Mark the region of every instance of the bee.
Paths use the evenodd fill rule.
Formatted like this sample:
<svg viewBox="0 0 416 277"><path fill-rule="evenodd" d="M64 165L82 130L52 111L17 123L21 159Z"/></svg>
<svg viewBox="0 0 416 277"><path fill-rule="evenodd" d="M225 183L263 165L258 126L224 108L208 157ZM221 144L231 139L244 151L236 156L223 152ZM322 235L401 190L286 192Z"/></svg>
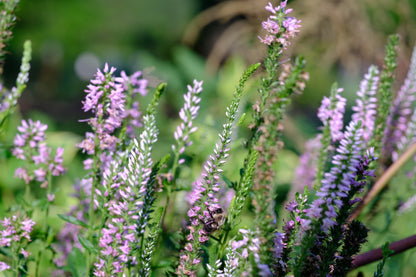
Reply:
<svg viewBox="0 0 416 277"><path fill-rule="evenodd" d="M206 234L210 234L217 230L219 230L225 222L226 218L225 214L222 208L220 207L213 210L208 209L209 217L203 223L203 230Z"/></svg>

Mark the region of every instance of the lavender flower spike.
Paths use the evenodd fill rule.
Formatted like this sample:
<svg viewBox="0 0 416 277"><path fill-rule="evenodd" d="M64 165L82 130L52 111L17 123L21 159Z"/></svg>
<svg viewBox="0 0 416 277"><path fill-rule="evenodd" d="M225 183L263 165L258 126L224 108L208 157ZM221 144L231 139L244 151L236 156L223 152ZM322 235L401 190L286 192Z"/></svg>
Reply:
<svg viewBox="0 0 416 277"><path fill-rule="evenodd" d="M318 110L318 116L325 126L329 125L332 141L336 141L342 139L343 135L342 131L343 127L343 116L345 109L346 99L339 95L343 91L342 87L337 89L332 89L330 98L326 97L323 98L321 106Z"/></svg>
<svg viewBox="0 0 416 277"><path fill-rule="evenodd" d="M360 90L356 92L358 97L356 101L356 106L352 107L352 110L355 112L352 116L352 120L357 122L361 120L361 124L363 131L363 141L367 143L372 135L375 123L376 109L377 98L375 96L378 84L379 76L379 69L373 65L369 67L368 72L364 77L360 84Z"/></svg>
<svg viewBox="0 0 416 277"><path fill-rule="evenodd" d="M416 45L412 55L410 67L407 76L403 84L398 92L393 105L391 105L390 112L388 117L386 121L386 127L384 135L385 140L384 144L383 154L388 155L394 152L400 139L404 134L407 128L407 123L413 111L412 106L416 96Z"/></svg>
<svg viewBox="0 0 416 277"><path fill-rule="evenodd" d="M305 144L305 149L304 153L300 156L298 165L295 172L295 176L298 176L293 180L292 188L289 195L289 199L293 199L296 192L301 192L305 186L311 188L316 175L317 168L316 164L318 159L319 151L321 147L321 133L314 138L309 140Z"/></svg>
<svg viewBox="0 0 416 277"><path fill-rule="evenodd" d="M13 108L17 105L17 101L26 87L26 85L29 79L29 75L31 55L32 50L30 41L26 41L24 44L24 51L20 68L20 71L16 80L16 86L11 89L11 91L6 93L4 98L0 102L0 116L5 115L13 112ZM0 85L0 92L3 96L3 89ZM2 71L2 68L0 68L0 71Z"/></svg>
<svg viewBox="0 0 416 277"><path fill-rule="evenodd" d="M405 133L403 135L397 143L397 148L393 151L392 156L392 160L396 162L400 155L404 153L416 140L416 110L414 110L412 115L407 125Z"/></svg>
<svg viewBox="0 0 416 277"><path fill-rule="evenodd" d="M298 33L301 26L298 24L302 21L292 17L286 15L293 11L290 9L285 9L286 7L287 0L282 1L278 7L273 7L271 3L269 2L265 9L271 13L267 20L262 22L263 29L267 31L267 33L264 38L259 37L261 42L267 45L271 45L275 43L280 44L285 50L290 44L289 39L294 37Z"/></svg>
<svg viewBox="0 0 416 277"><path fill-rule="evenodd" d="M336 225L335 219L337 215L337 211L342 207L342 201L339 199L347 196L354 182L358 166L360 162L360 156L362 141L362 131L359 124L354 121L352 121L345 132L344 137L340 142L340 144L336 150L337 154L333 157L332 166L330 172L325 173L322 182L321 189L315 194L318 198L313 201L308 209L307 208L306 214L309 219L308 223L315 222L317 226L321 226L322 231L327 232L332 226Z"/></svg>
<svg viewBox="0 0 416 277"><path fill-rule="evenodd" d="M95 267L94 276L109 276L105 274L122 273L127 264L137 264L136 251L141 242L140 237L144 234L153 201L154 201L152 184L150 178L153 162L151 156L152 146L157 140L158 131L155 125L155 119L153 114L144 116L144 129L140 136L140 141L134 138L129 155L127 165L121 169L119 166L119 161L115 160L111 163L111 167L104 172L105 187L106 191L105 194L112 197L105 206L111 216L102 230L102 235L99 240L100 251L100 255L94 265ZM112 176L112 172L119 172L116 177Z"/></svg>
<svg viewBox="0 0 416 277"><path fill-rule="evenodd" d="M98 141L100 150L106 150L113 151L116 147L118 140L114 135L115 130L120 127L125 116L125 98L123 84L116 83L113 75L116 69L113 67L109 68L108 64L106 64L103 71L97 70L95 77L87 87L85 91L87 94L84 101L82 101L84 111L86 112L91 110L95 116L87 120L95 133L87 133L86 138L77 146L83 149L83 152L86 152L91 155L96 151L95 144Z"/></svg>
<svg viewBox="0 0 416 277"><path fill-rule="evenodd" d="M62 165L63 161L62 157L64 149L59 147L56 151L55 157L51 157L51 148L47 147L45 141L46 139L45 132L48 127L46 124L42 124L39 120L35 122L30 119L28 121L22 120L21 125L17 128L18 132L14 140L14 148L12 149L12 153L16 158L27 161L26 167L16 169L15 176L24 180L26 184L33 180L43 182L42 187L47 187L48 185L46 178L49 172L54 176L58 176L66 172Z"/></svg>
<svg viewBox="0 0 416 277"><path fill-rule="evenodd" d="M182 121L180 125L178 125L176 131L174 132L174 136L178 146L172 145L172 148L175 152L176 157L175 162L178 160L180 154L184 152L186 147L192 144L192 141L189 141L189 135L195 132L198 128L193 126L193 121L197 116L201 99L199 96L203 89L202 87L203 81L193 80L194 87L188 85L188 92L184 96L185 102L183 108L179 111L179 116ZM184 162L182 158L178 163L180 164Z"/></svg>
<svg viewBox="0 0 416 277"><path fill-rule="evenodd" d="M231 104L226 108L226 115L227 121L223 124L223 128L219 136L220 140L216 145L213 152L209 157L204 166L204 170L201 174L201 178L195 183L190 195L192 206L187 213L190 223L188 227L189 233L187 237L187 242L180 255L180 263L176 271L177 274L182 275L195 276L197 266L201 260L199 256L202 243L209 239L208 235L205 231L201 223L209 218L209 210L220 208L216 195L220 189L220 175L223 170L222 167L229 155L231 138L233 129L242 95L244 85L250 75L258 68L259 64L256 64L249 67L244 73L234 93L234 97Z"/></svg>
<svg viewBox="0 0 416 277"><path fill-rule="evenodd" d="M13 215L11 218L5 218L2 220L0 220L0 247L4 248L8 248L13 259L13 264L11 266L4 262L0 261L0 272L11 269L15 272L20 272L19 263L20 258L21 260L21 253L25 261L31 253L27 252L23 247L26 247L27 243L31 241L30 233L31 233L35 224L36 224L33 220L26 217Z"/></svg>

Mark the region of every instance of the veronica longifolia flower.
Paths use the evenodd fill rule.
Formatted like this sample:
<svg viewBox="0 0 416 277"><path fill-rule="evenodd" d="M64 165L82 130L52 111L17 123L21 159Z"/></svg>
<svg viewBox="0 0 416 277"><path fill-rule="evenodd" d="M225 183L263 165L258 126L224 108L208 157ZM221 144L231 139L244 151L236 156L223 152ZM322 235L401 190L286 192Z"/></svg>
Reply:
<svg viewBox="0 0 416 277"><path fill-rule="evenodd" d="M366 144L372 135L374 127L375 121L376 112L377 104L376 106L377 100L375 96L378 85L379 75L378 77L379 72L377 66L370 66L367 74L365 74L364 78L360 84L360 90L356 92L358 97L356 101L356 106L352 107L354 113L352 116L352 120L357 122L361 120L361 126L363 130L363 140Z"/></svg>
<svg viewBox="0 0 416 277"><path fill-rule="evenodd" d="M253 231L249 230L241 229L238 231L242 234L243 238L242 240L236 241L231 242L231 247L233 252L238 254L233 256L239 256L241 261L237 262L235 261L234 263L240 264L243 269L241 276L253 276L253 269L251 263L248 262L250 256L252 256L259 272L254 275L263 276L272 276L270 268L266 264L261 264L260 259L260 240L258 237L258 232Z"/></svg>
<svg viewBox="0 0 416 277"><path fill-rule="evenodd" d="M336 89L338 90L333 90L333 92L329 98L325 96L322 101L322 103L318 111L318 115L319 119L323 122L324 126L329 125L330 130L332 139L332 141L336 141L342 139L343 135L342 131L343 127L343 116L345 111L346 99L339 94L344 90L341 88Z"/></svg>
<svg viewBox="0 0 416 277"><path fill-rule="evenodd" d="M289 39L294 37L299 32L300 24L301 20L297 20L296 18L288 16L287 15L292 12L292 9L286 9L287 0L281 2L279 6L275 7L269 2L265 9L271 13L267 20L262 22L263 29L267 31L267 33L264 38L259 37L260 41L266 45L270 45L274 43L279 43L284 49L290 44Z"/></svg>
<svg viewBox="0 0 416 277"><path fill-rule="evenodd" d="M137 71L130 76L128 76L123 70L120 77L116 77L115 81L122 84L124 91L127 95L126 96L126 104L124 113L123 117L126 122L126 132L130 138L134 137L135 133L135 129L142 126L140 118L142 114L139 109L139 102L135 96L139 94L143 96L147 95L148 89L147 90L148 80L143 77L142 71Z"/></svg>
<svg viewBox="0 0 416 277"><path fill-rule="evenodd" d="M30 118L28 121L22 120L21 124L18 128L18 132L14 140L14 147L12 151L13 155L19 159L24 160L28 163L25 168L21 167L16 170L15 176L24 180L27 184L33 180L43 182L42 187L47 187L48 185L46 180L49 173L54 176L58 176L66 172L62 165L63 161L63 155L64 149L59 147L57 149L54 157L51 156L51 148L47 147L45 142L46 138L45 133L47 126L39 121L33 122Z"/></svg>
<svg viewBox="0 0 416 277"><path fill-rule="evenodd" d="M183 108L179 111L179 116L182 121L174 133L175 140L177 141L177 146L172 145L172 149L181 155L185 150L185 148L193 143L189 139L189 135L193 133L197 130L197 126L193 126L193 121L197 116L201 99L199 96L203 89L202 87L203 81L194 80L193 82L194 86L188 85L188 92L184 96L185 102ZM179 165L185 161L183 159L179 160Z"/></svg>
<svg viewBox="0 0 416 277"><path fill-rule="evenodd" d="M115 150L118 139L113 134L114 130L120 127L125 115L124 110L125 98L123 85L115 82L113 75L116 69L112 66L110 70L107 63L102 71L98 70L95 77L87 87L85 91L87 94L83 102L83 109L85 112L92 111L95 116L87 120L94 132L92 133L87 133L87 138L78 145L85 152L91 155L95 153L95 143L102 151L107 149L111 151Z"/></svg>
<svg viewBox="0 0 416 277"><path fill-rule="evenodd" d="M17 255L22 254L25 259L31 254L23 249L28 241L32 241L31 240L30 234L35 224L33 220L26 218L21 218L14 215L10 218L5 218L1 221L0 234L0 247L8 248L12 251L15 251L15 253L12 252L13 255ZM4 262L0 262L0 272L6 270L12 268Z"/></svg>
<svg viewBox="0 0 416 277"><path fill-rule="evenodd" d="M390 112L386 122L386 127L384 135L383 152L386 155L393 154L393 159L397 158L397 144L399 143L404 144L401 141L408 128L408 123L413 111L412 105L416 96L416 47L415 47L412 55L410 67L406 79L398 92L393 104L390 108Z"/></svg>
<svg viewBox="0 0 416 277"><path fill-rule="evenodd" d="M321 227L322 231L327 232L330 228L336 224L335 219L337 215L337 212L344 203L339 198L347 197L348 193L355 182L355 178L360 156L362 140L362 130L356 122L352 121L345 132L344 137L340 142L340 144L336 150L337 154L333 157L332 166L330 172L325 173L321 188L316 194L318 198L313 201L307 211L306 214L309 219L308 224L312 221L317 222Z"/></svg>
<svg viewBox="0 0 416 277"><path fill-rule="evenodd" d="M104 173L104 184L105 190L104 195L108 201L104 205L108 212L109 218L102 230L102 235L99 240L100 251L100 255L95 265L94 276L104 276L108 273L114 274L123 272L126 264L137 264L135 253L140 244L139 237L144 234L153 201L153 189L150 180L150 176L153 162L151 158L152 145L156 142L158 131L155 125L155 120L153 115L146 115L144 118L144 129L140 137L140 142L134 138L133 143L128 159L128 163L125 167L120 168L120 159L115 159Z"/></svg>
<svg viewBox="0 0 416 277"><path fill-rule="evenodd" d="M321 147L321 135L314 138L307 141L305 145L305 149L304 153L300 156L299 161L299 165L297 166L295 174L296 178L294 179L292 189L289 197L293 198L295 193L303 190L305 186L311 187L315 177L317 169L316 164L318 159L319 151Z"/></svg>

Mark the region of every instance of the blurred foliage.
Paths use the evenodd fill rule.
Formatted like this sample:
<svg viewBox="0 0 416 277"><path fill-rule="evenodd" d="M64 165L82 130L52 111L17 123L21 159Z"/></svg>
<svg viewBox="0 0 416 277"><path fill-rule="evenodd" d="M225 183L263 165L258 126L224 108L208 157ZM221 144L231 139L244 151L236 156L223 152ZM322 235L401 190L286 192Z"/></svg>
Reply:
<svg viewBox="0 0 416 277"><path fill-rule="evenodd" d="M265 6L269 0L254 1L246 0L199 2L189 0L161 1L137 1L129 0L118 3L111 1L80 1L21 0L17 14L18 20L7 58L8 68L5 78L7 84L13 83L20 61L21 45L25 39L32 39L34 52L29 88L21 100L21 107L24 114L35 109L45 112L60 122L60 128L82 134L87 126L74 122L81 117L80 102L86 82L77 77L74 67L77 60L84 54L90 54L98 64L89 69L89 76L105 62L130 72L139 69L143 70L154 86L160 81L168 81L168 91L164 111L166 117L176 117L178 107L173 105L178 102L171 100L181 96L186 84L194 78L205 80L205 89L210 95L205 101L210 102L234 84L230 79L228 87L215 87L216 75L221 79L220 68L232 57L243 57L245 64L257 62L262 59L264 48L256 39L261 27L261 22L266 16ZM293 48L293 54L302 53L307 61L307 70L312 75L303 96L295 100L294 113L295 124L300 124L307 118L306 125L315 124L310 119L316 119L314 113L323 95L327 94L331 83L336 80L345 88L345 96L351 99L358 88L359 81L369 64L381 64L386 36L395 32L401 35L398 75L400 81L408 67L408 60L416 35L412 31L416 25L416 5L413 0L378 0L352 1L324 0L317 4L312 1L289 1L296 17L302 19L302 30ZM303 126L299 130L306 136L312 136Z"/></svg>
<svg viewBox="0 0 416 277"><path fill-rule="evenodd" d="M334 81L338 81L341 87L346 89L347 98L351 98L358 89L357 85L370 64L382 64L384 47L388 35L397 33L401 36L398 71L399 81L403 79L409 64L409 57L416 40L416 35L413 30L416 26L416 2L412 0L368 0L358 1L336 0L325 0L317 2L304 0L294 0L289 2L295 16L303 21L300 34L292 48L294 54L303 54L307 61L307 70L311 77L304 94L296 103L299 108L306 109L308 113L314 111L318 105L323 95L327 94L330 86ZM264 48L260 46L256 38L261 29L261 22L268 12L263 8L269 0L254 1L250 0L230 0L222 1L201 13L189 24L184 36L184 43L197 47L203 43L202 51L208 57L207 65L211 71L215 71L232 53L242 56L250 63L260 60L264 52ZM207 37L209 41L207 46Z"/></svg>

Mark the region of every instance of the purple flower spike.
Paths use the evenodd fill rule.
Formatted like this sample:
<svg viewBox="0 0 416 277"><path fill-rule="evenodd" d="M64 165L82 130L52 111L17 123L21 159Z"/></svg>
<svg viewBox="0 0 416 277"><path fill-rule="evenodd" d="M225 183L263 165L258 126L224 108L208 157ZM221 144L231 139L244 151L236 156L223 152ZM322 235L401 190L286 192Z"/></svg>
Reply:
<svg viewBox="0 0 416 277"><path fill-rule="evenodd" d="M289 39L294 38L299 31L300 25L298 24L302 21L295 18L287 16L293 9L285 9L287 0L283 1L280 5L281 6L275 7L269 2L265 9L272 13L267 20L262 22L262 27L267 33L264 38L259 37L260 41L266 45L270 45L274 43L279 43L285 50L290 44Z"/></svg>
<svg viewBox="0 0 416 277"><path fill-rule="evenodd" d="M340 199L347 196L354 182L358 167L360 163L360 156L362 141L362 130L356 122L352 121L351 122L344 134L339 146L336 151L337 153L333 158L332 162L333 166L329 172L325 173L320 190L315 194L319 197L314 200L306 211L306 215L311 222L317 222L321 227L322 231L326 232L337 223L335 222L336 213L343 205Z"/></svg>
<svg viewBox="0 0 416 277"><path fill-rule="evenodd" d="M10 218L5 218L1 221L0 232L0 247L5 248L11 248L7 249L12 255L16 255L22 254L25 259L31 254L21 247L26 247L27 242L31 241L30 233L32 232L35 222L31 219L24 217L14 215ZM12 268L4 262L0 262L0 272Z"/></svg>
<svg viewBox="0 0 416 277"><path fill-rule="evenodd" d="M114 150L118 141L118 140L113 134L114 130L120 127L125 115L125 97L123 85L115 82L113 75L116 69L113 67L109 70L108 64L106 64L103 71L98 70L90 84L85 91L87 94L85 99L83 102L83 111L92 111L95 116L87 120L94 131L94 134L88 133L86 139L78 145L86 153L93 154L95 149L93 146L95 141L98 141L100 149L105 150L105 149Z"/></svg>
<svg viewBox="0 0 416 277"><path fill-rule="evenodd" d="M178 154L184 153L186 147L192 144L192 141L189 141L189 135L195 132L198 128L195 126L193 126L193 120L197 117L198 111L200 107L199 104L201 100L199 96L203 89L202 87L203 81L193 80L193 86L187 85L188 91L184 96L185 103L179 113L179 116L182 121L177 127L174 133L174 137L177 142L177 145L172 145L172 148L176 153L178 159ZM180 163L185 162L182 159Z"/></svg>
<svg viewBox="0 0 416 277"><path fill-rule="evenodd" d="M296 170L295 174L296 178L294 179L292 188L289 197L293 198L295 193L303 190L305 186L311 187L315 178L316 173L317 169L316 165L318 159L319 151L321 147L321 135L314 138L307 141L305 145L305 149L304 153L300 156L299 160L299 164Z"/></svg>
<svg viewBox="0 0 416 277"><path fill-rule="evenodd" d="M406 79L398 92L393 105L390 106L390 112L386 122L386 127L384 135L383 151L384 155L389 155L397 150L397 145L405 134L408 127L408 123L414 109L412 108L416 95L416 47L415 47L412 55L410 67Z"/></svg>
<svg viewBox="0 0 416 277"><path fill-rule="evenodd" d="M321 106L318 110L318 116L325 126L329 125L332 141L336 141L342 139L343 135L342 131L343 127L343 116L345 111L346 99L339 95L343 91L342 87L337 89L332 89L330 98L326 97L323 98Z"/></svg>
<svg viewBox="0 0 416 277"><path fill-rule="evenodd" d="M360 84L360 90L356 92L358 97L356 101L356 106L352 107L352 110L355 112L352 116L352 120L357 122L361 121L361 125L363 132L363 140L366 144L372 135L374 127L375 121L376 112L377 104L376 106L377 100L375 96L378 85L379 75L378 77L379 71L377 67L373 65L369 67L368 72Z"/></svg>
<svg viewBox="0 0 416 277"><path fill-rule="evenodd" d="M39 121L33 122L30 118L28 121L22 120L21 124L18 128L18 132L15 138L14 143L15 146L12 151L13 155L17 158L25 161L30 164L34 164L36 166L26 166L26 168L18 168L15 173L15 176L24 180L27 185L30 181L35 180L44 183L49 172L54 176L58 176L64 173L65 170L62 164L63 160L62 156L65 149L58 147L55 158L52 158L51 153L51 148L47 147L45 142L46 138L45 132L48 126ZM47 188L47 182L43 184Z"/></svg>

